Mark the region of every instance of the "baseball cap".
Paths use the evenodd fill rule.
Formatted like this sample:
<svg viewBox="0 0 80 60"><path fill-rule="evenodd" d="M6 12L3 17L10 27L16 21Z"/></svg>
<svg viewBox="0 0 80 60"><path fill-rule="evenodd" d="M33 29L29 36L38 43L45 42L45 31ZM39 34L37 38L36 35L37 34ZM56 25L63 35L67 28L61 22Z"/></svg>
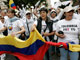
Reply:
<svg viewBox="0 0 80 60"><path fill-rule="evenodd" d="M31 13L28 9L26 12L26 14Z"/></svg>
<svg viewBox="0 0 80 60"><path fill-rule="evenodd" d="M69 7L64 8L64 12L68 12L72 10L73 10L75 9L71 6L67 6Z"/></svg>
<svg viewBox="0 0 80 60"><path fill-rule="evenodd" d="M57 16L56 10L53 9L50 13L50 15L54 12Z"/></svg>
<svg viewBox="0 0 80 60"><path fill-rule="evenodd" d="M53 9L53 10L50 11L52 12L50 13L55 12L57 11Z"/></svg>

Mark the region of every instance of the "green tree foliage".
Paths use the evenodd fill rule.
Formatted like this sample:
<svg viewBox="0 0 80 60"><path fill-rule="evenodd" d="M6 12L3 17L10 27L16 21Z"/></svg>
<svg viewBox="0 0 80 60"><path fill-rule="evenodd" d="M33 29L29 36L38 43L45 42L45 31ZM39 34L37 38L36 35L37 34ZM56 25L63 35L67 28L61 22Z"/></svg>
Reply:
<svg viewBox="0 0 80 60"><path fill-rule="evenodd" d="M35 6L35 5L39 0L13 0L16 6L17 5L21 6L23 3L25 7L27 5L34 6ZM9 0L6 1L8 2L5 2L6 5L9 5ZM42 2L47 0L40 0L41 3Z"/></svg>

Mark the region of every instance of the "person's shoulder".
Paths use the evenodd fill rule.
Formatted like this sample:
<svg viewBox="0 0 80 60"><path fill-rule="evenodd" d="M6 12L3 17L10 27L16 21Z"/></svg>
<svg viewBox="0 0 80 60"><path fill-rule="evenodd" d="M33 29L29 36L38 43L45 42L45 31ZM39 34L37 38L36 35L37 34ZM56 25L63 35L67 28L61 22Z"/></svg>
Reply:
<svg viewBox="0 0 80 60"><path fill-rule="evenodd" d="M72 21L76 23L80 23L80 20L78 19L73 19Z"/></svg>
<svg viewBox="0 0 80 60"><path fill-rule="evenodd" d="M74 21L79 22L80 20L78 19L71 19Z"/></svg>
<svg viewBox="0 0 80 60"><path fill-rule="evenodd" d="M79 14L75 13L72 15L76 16Z"/></svg>
<svg viewBox="0 0 80 60"><path fill-rule="evenodd" d="M35 21L34 18L30 18L32 19L30 21L34 22Z"/></svg>
<svg viewBox="0 0 80 60"><path fill-rule="evenodd" d="M60 20L56 23L64 22L66 20L64 19Z"/></svg>
<svg viewBox="0 0 80 60"><path fill-rule="evenodd" d="M65 21L65 19L61 19L63 20L59 20L59 21L55 23L58 25L60 25L64 23Z"/></svg>
<svg viewBox="0 0 80 60"><path fill-rule="evenodd" d="M17 22L22 21L20 20L22 19L18 19L18 20L15 21Z"/></svg>
<svg viewBox="0 0 80 60"><path fill-rule="evenodd" d="M1 24L2 24L1 20L0 23Z"/></svg>
<svg viewBox="0 0 80 60"><path fill-rule="evenodd" d="M21 20L17 20L13 23L17 24L21 24L23 22Z"/></svg>

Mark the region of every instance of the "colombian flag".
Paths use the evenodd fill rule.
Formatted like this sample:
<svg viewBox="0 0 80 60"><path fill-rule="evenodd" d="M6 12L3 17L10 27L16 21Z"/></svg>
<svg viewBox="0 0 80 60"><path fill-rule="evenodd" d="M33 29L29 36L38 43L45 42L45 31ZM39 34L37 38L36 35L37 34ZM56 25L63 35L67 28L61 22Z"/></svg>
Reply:
<svg viewBox="0 0 80 60"><path fill-rule="evenodd" d="M50 46L54 46L59 47L61 46L63 48L68 49L68 46L70 50L75 49L73 48L77 46L70 45L69 47L69 44L61 42L59 43L50 42L46 42L38 32L36 29L34 32L31 32L29 39L25 41L23 41L15 37L9 36L4 37L6 36L0 36L0 54L6 53L11 54L17 57L21 60L43 60L43 58L46 52ZM76 48L79 49L75 51L80 51L80 45Z"/></svg>
<svg viewBox="0 0 80 60"><path fill-rule="evenodd" d="M32 31L30 37L28 40L24 41L21 40L15 37L8 36L4 37L6 36L0 36L0 54L7 53L11 54L18 57L20 60L43 60L43 58L45 54L45 53L48 49L50 45L46 44L45 42L46 42L38 32L36 29L33 33Z"/></svg>
<svg viewBox="0 0 80 60"><path fill-rule="evenodd" d="M15 9L16 9L16 7L13 1L14 0L10 0L9 3L9 7Z"/></svg>

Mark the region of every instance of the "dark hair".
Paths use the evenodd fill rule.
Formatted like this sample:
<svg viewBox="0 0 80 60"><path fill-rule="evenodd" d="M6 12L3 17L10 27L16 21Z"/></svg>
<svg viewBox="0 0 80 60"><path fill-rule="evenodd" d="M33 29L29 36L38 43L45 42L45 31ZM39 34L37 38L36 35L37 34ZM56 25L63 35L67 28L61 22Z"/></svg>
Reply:
<svg viewBox="0 0 80 60"><path fill-rule="evenodd" d="M15 14L16 13L14 9L8 9L9 12L10 10L10 12Z"/></svg>
<svg viewBox="0 0 80 60"><path fill-rule="evenodd" d="M64 13L65 15L65 11L60 20L65 19L65 17Z"/></svg>
<svg viewBox="0 0 80 60"><path fill-rule="evenodd" d="M48 9L48 11L51 11L51 9Z"/></svg>
<svg viewBox="0 0 80 60"><path fill-rule="evenodd" d="M13 9L8 9L7 13L9 11L14 14L15 17L16 15L16 11Z"/></svg>
<svg viewBox="0 0 80 60"><path fill-rule="evenodd" d="M45 8L41 8L39 11L39 12L44 11L47 13L48 13L48 10Z"/></svg>

